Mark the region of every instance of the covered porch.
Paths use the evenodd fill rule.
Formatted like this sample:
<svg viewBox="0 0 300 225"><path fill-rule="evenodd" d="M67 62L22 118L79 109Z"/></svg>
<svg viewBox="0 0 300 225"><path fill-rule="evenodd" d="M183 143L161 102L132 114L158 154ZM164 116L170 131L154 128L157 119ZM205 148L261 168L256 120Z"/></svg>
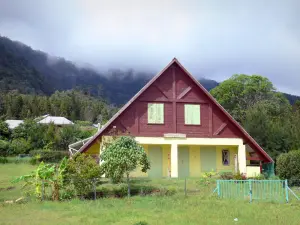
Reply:
<svg viewBox="0 0 300 225"><path fill-rule="evenodd" d="M146 176L154 178L167 177L179 178L186 177L200 177L203 173L213 171L218 173L223 172L238 172L246 174L249 176L256 176L260 174L260 165L251 165L249 160L251 149L248 149L244 144L242 139L222 138L191 138L143 137L136 137L137 141L142 144L151 161L151 169L145 174L140 173L137 171L132 174L134 176Z"/></svg>

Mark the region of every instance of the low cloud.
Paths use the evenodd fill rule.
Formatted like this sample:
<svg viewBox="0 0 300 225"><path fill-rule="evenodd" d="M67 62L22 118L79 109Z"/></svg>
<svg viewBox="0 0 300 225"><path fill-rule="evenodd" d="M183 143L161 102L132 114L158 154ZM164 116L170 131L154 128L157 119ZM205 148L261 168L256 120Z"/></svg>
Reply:
<svg viewBox="0 0 300 225"><path fill-rule="evenodd" d="M300 1L296 0L275 1L271 0L229 0L225 1L215 0L192 0L188 1L170 0L145 1L133 0L124 1L110 0L105 1L97 0L42 0L29 0L25 1L13 0L0 0L0 33L13 39L21 41L33 47L47 52L55 56L61 56L73 61L91 64L102 70L110 68L133 68L139 70L159 71L175 56L196 76L200 76L221 81L236 73L260 74L268 77L275 85L280 90L300 95L298 88L300 81Z"/></svg>

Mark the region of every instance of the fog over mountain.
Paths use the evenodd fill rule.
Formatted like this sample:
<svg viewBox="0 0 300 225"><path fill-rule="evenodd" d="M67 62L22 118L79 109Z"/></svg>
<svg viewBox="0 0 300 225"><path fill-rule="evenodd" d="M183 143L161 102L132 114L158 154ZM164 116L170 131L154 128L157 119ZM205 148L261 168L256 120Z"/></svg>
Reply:
<svg viewBox="0 0 300 225"><path fill-rule="evenodd" d="M130 0L126 1L106 0L28 0L24 1L14 0L0 0L0 34L27 44L35 49L39 49L55 56L61 56L80 65L88 64L100 71L106 71L110 68L126 69L133 68L137 71L147 71L154 73L162 69L173 57L177 57L189 71L196 76L221 81L236 73L259 74L268 77L280 91L296 94L300 94L299 86L300 80L300 1L296 0L275 1L271 0L229 0L225 1L215 0L158 0L148 1ZM49 63L54 63L50 57Z"/></svg>

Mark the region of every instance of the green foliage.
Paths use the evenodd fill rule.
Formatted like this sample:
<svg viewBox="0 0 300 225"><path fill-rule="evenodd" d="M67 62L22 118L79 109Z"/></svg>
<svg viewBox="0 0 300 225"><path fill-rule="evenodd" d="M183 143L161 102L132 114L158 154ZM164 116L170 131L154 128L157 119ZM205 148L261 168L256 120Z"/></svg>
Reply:
<svg viewBox="0 0 300 225"><path fill-rule="evenodd" d="M68 157L69 156L69 152L67 151L63 151L45 150L33 150L29 152L32 157L31 163L34 164L41 162L57 162L61 161L64 157Z"/></svg>
<svg viewBox="0 0 300 225"><path fill-rule="evenodd" d="M113 182L120 182L126 174L128 179L129 173L134 170L140 165L142 172L146 172L150 167L150 163L146 154L142 146L137 143L133 137L124 137L120 137L115 140L110 144L109 144L103 152L100 157L104 162L102 163L101 168L103 172L107 177L111 178Z"/></svg>
<svg viewBox="0 0 300 225"><path fill-rule="evenodd" d="M9 153L9 142L2 140L0 140L0 157L3 156L1 157L6 157Z"/></svg>
<svg viewBox="0 0 300 225"><path fill-rule="evenodd" d="M294 182L298 182L299 184L300 176L300 150L295 150L287 153L283 153L277 158L276 165L276 171L278 176L282 179L286 179L290 180L292 186L293 181Z"/></svg>
<svg viewBox="0 0 300 225"><path fill-rule="evenodd" d="M263 174L259 174L261 175L258 175L254 177L249 177L246 179L259 180L266 180L266 178ZM270 180L271 180L271 179L270 178Z"/></svg>
<svg viewBox="0 0 300 225"><path fill-rule="evenodd" d="M273 100L274 101L262 101L257 103L251 108L246 112L245 118L243 122L244 127L248 132L271 156L275 158L281 153L289 150L295 146L299 146L299 142L298 137L300 137L300 133L295 126L298 126L295 119L300 119L293 115L297 112L292 112L290 108L286 102L277 101Z"/></svg>
<svg viewBox="0 0 300 225"><path fill-rule="evenodd" d="M21 182L19 181L24 181L25 183L23 187L23 188L28 187L30 188L28 193L30 194L34 194L36 198L40 199L44 197L46 195L45 191L45 187L49 185L52 187L52 200L59 200L59 191L60 189L63 185L64 174L67 167L67 158L64 158L60 163L59 165L46 164L43 162L40 163L36 170L31 173L32 174L24 175L12 181L14 183Z"/></svg>
<svg viewBox="0 0 300 225"><path fill-rule="evenodd" d="M91 126L94 124L90 121L86 121L76 120L75 123L76 124L80 126Z"/></svg>
<svg viewBox="0 0 300 225"><path fill-rule="evenodd" d="M4 164L9 163L9 161L6 157L0 156L0 164Z"/></svg>
<svg viewBox="0 0 300 225"><path fill-rule="evenodd" d="M81 129L78 125L70 126L59 127L52 124L48 125L40 124L32 120L25 120L23 124L14 129L11 136L12 140L12 145L9 154L13 155L23 153L28 153L29 150L37 149L56 150L68 150L68 145L77 141L83 139L90 137L95 133L96 129ZM22 147L21 144L24 144L25 147ZM1 151L1 145L0 148Z"/></svg>
<svg viewBox="0 0 300 225"><path fill-rule="evenodd" d="M102 99L95 98L87 95L80 91L71 90L69 91L57 91L50 96L51 97L27 94L22 94L18 92L9 92L2 95L0 91L0 102L3 102L2 113L0 110L0 115L5 115L6 118L13 119L32 119L47 114L59 116L63 116L72 120L82 120L78 124L87 126L92 124L92 122L96 122L105 123L116 111L116 107L108 105L108 103ZM1 123L0 125L0 132L1 130Z"/></svg>
<svg viewBox="0 0 300 225"><path fill-rule="evenodd" d="M234 178L234 174L231 172L224 172L220 174L220 179L225 180L232 180Z"/></svg>
<svg viewBox="0 0 300 225"><path fill-rule="evenodd" d="M0 140L5 140L9 139L11 133L9 129L8 124L3 121L0 120Z"/></svg>
<svg viewBox="0 0 300 225"><path fill-rule="evenodd" d="M10 155L27 154L28 154L31 148L29 141L28 141L23 138L19 138L17 139L13 139L9 147L9 151Z"/></svg>
<svg viewBox="0 0 300 225"><path fill-rule="evenodd" d="M43 148L46 144L47 137L46 136L48 127L45 125L39 124L37 123L33 120L25 120L23 124L21 124L13 130L12 134L12 138L15 139L21 139L19 138L26 139L30 144L30 149L36 149Z"/></svg>
<svg viewBox="0 0 300 225"><path fill-rule="evenodd" d="M202 177L205 178L211 178L217 175L217 173L213 170L209 172L205 172Z"/></svg>
<svg viewBox="0 0 300 225"><path fill-rule="evenodd" d="M235 175L234 173L233 179L236 180L246 180L247 178L244 174L240 173L236 173Z"/></svg>
<svg viewBox="0 0 300 225"><path fill-rule="evenodd" d="M101 176L100 166L97 164L95 159L90 156L83 154L79 154L69 160L66 170L65 177L65 183L74 187L76 195L82 197L86 195L90 192L92 191L93 185L95 185L98 183Z"/></svg>
<svg viewBox="0 0 300 225"><path fill-rule="evenodd" d="M275 88L274 88L272 83L266 78L258 75L253 75L251 76L243 74L236 74L229 79L223 82L215 88L211 90L211 93L225 109L229 111L232 116L239 122L244 119L246 110L253 106L256 103L263 100L268 99L274 95Z"/></svg>

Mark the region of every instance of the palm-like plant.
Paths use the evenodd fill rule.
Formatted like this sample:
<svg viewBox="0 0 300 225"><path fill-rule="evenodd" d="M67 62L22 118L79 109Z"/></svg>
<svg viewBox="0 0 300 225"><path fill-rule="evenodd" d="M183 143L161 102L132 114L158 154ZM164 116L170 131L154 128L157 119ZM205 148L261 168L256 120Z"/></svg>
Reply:
<svg viewBox="0 0 300 225"><path fill-rule="evenodd" d="M68 162L67 158L64 158L60 163L59 165L46 164L43 162L41 162L35 171L34 171L30 174L21 176L13 181L13 183L24 181L25 183L23 187L23 188L28 187L28 186L33 188L32 192L34 192L34 195L39 199L41 199L43 195L44 197L45 195L45 190L43 187L50 185L51 185L52 189L52 200L58 201L59 199L59 191L63 184L64 173L67 166L67 162Z"/></svg>

